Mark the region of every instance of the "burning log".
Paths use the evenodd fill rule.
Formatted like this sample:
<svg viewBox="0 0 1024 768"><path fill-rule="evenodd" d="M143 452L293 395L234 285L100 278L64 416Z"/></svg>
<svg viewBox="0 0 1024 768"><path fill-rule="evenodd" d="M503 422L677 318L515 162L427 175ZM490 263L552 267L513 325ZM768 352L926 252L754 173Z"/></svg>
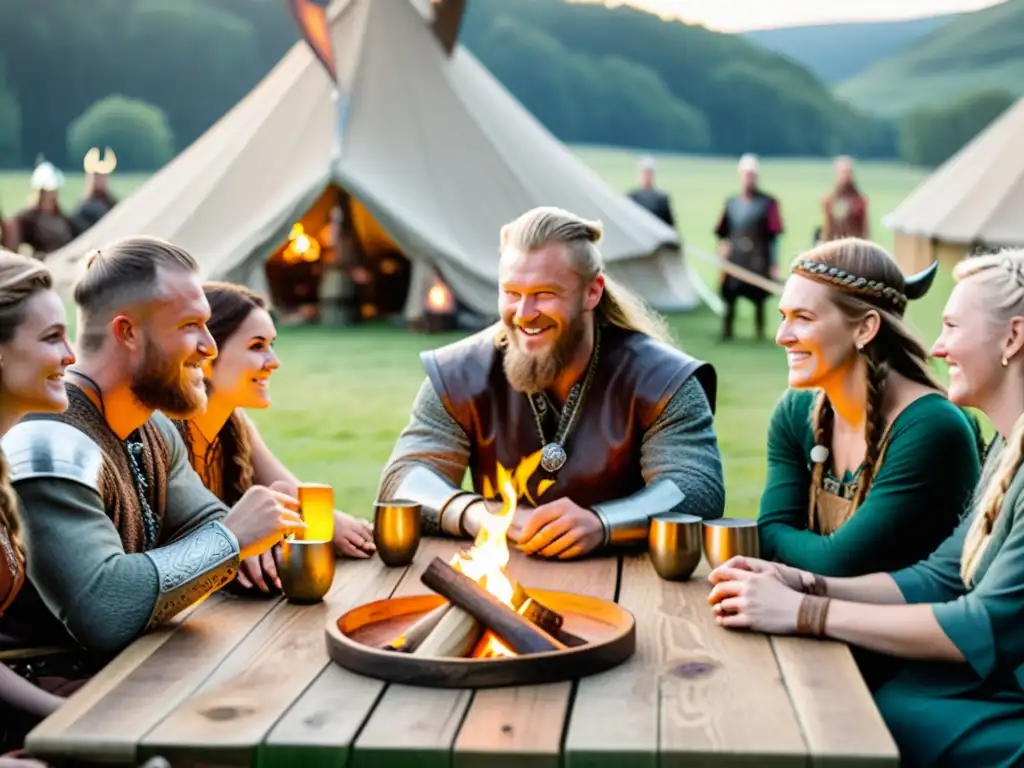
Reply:
<svg viewBox="0 0 1024 768"><path fill-rule="evenodd" d="M449 602L445 602L426 614L409 627L400 635L384 646L382 649L407 653L415 651L446 614L452 606Z"/></svg>
<svg viewBox="0 0 1024 768"><path fill-rule="evenodd" d="M454 657L462 657L468 655L476 645L483 631L480 622L465 610L455 605L450 605L436 625L412 653L417 656Z"/></svg>
<svg viewBox="0 0 1024 768"><path fill-rule="evenodd" d="M554 638L547 632L498 599L470 578L436 556L421 576L422 583L449 600L452 605L461 608L492 632L516 654L529 654L564 649L565 645Z"/></svg>

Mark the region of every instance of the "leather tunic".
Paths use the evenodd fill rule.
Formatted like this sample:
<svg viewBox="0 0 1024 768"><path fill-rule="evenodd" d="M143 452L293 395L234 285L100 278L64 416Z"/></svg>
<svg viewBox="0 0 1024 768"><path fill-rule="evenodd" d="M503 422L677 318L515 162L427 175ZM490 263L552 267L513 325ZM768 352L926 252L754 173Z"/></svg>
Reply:
<svg viewBox="0 0 1024 768"><path fill-rule="evenodd" d="M683 383L696 375L714 412L718 379L712 366L653 338L606 325L601 330L600 356L593 381L583 403L576 424L566 441L567 462L553 475L539 466L528 480L526 500L537 506L565 496L584 507L628 496L644 488L640 457L644 433L651 427ZM495 326L447 346L421 353L423 366L444 407L469 437L471 443L470 470L475 491L486 497L496 488L497 465L512 471L554 437L556 417L545 423L545 441L541 441L529 396L511 387L503 370L504 351L495 344Z"/></svg>

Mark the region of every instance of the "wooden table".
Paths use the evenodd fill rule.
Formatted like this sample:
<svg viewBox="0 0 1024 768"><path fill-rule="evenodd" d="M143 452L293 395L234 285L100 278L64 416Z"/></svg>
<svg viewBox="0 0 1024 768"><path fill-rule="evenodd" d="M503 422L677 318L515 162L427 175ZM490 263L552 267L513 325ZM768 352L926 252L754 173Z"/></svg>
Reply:
<svg viewBox="0 0 1024 768"><path fill-rule="evenodd" d="M427 689L388 684L351 673L328 660L324 634L325 621L355 606L388 596L427 592L418 574L435 554L448 558L459 546L451 540L428 539L409 568L387 568L377 559L339 561L333 589L322 604L298 607L278 598L254 599L215 594L170 625L140 638L28 737L29 750L49 760L135 764L152 755L162 755L175 766L452 766L460 768L521 766L663 766L689 764L800 765L898 765L898 753L845 644L727 631L715 625L706 598L710 586L702 575L683 583L662 581L642 554L565 563L528 559L514 552L508 569L527 587L553 588L615 599L637 617L637 647L634 657L613 670L575 682L486 690Z"/></svg>

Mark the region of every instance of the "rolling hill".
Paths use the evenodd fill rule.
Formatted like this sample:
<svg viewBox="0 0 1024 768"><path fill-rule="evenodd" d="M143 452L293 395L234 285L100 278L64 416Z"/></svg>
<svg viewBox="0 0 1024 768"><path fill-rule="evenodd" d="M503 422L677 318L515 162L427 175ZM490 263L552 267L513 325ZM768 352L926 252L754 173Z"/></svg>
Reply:
<svg viewBox="0 0 1024 768"><path fill-rule="evenodd" d="M1024 0L1007 0L1002 4L963 15L952 23L941 27L892 58L878 62L859 74L836 86L837 95L863 110L884 116L898 116L913 108L942 106L967 94L984 90L1001 89L1024 97Z"/></svg>
<svg viewBox="0 0 1024 768"><path fill-rule="evenodd" d="M859 74L873 64L901 53L909 46L962 15L947 14L925 18L891 22L858 22L799 26L745 32L742 36L748 40L800 63L827 84L835 84Z"/></svg>

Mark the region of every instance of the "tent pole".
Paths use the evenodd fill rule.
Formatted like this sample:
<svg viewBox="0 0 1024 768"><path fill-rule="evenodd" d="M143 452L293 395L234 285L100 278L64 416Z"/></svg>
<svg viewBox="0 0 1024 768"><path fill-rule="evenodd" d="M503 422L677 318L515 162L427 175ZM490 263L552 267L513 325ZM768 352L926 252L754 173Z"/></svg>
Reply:
<svg viewBox="0 0 1024 768"><path fill-rule="evenodd" d="M325 266L322 277L320 297L320 312L321 322L326 325L348 325L350 322L343 304L346 294L350 293L352 288L349 277L342 268L342 239L344 210L341 205L341 190L336 190L331 219L333 227L333 262ZM341 147L344 119L339 111L340 103L340 94L336 82L332 84L331 97L335 120L330 161L331 168L330 183L335 184L335 173L341 157Z"/></svg>

